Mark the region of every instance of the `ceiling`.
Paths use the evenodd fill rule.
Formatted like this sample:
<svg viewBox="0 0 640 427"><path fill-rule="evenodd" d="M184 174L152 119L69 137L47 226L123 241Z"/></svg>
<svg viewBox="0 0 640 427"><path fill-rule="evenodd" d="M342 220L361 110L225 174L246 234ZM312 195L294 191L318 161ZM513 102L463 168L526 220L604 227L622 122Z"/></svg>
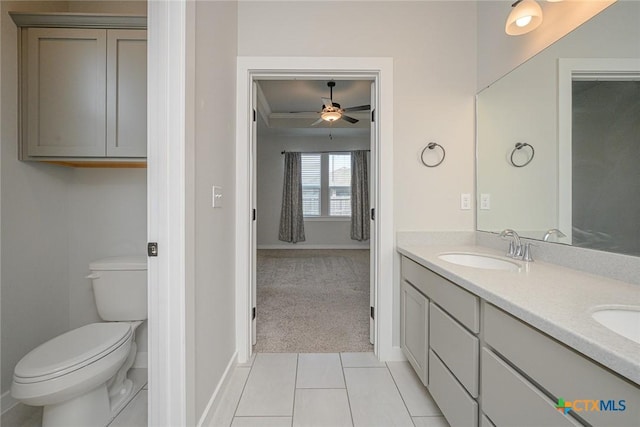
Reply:
<svg viewBox="0 0 640 427"><path fill-rule="evenodd" d="M258 80L258 110L268 130L274 133L285 134L308 135L325 134L327 128L331 128L333 134L347 136L368 136L370 130L369 111L349 112L345 114L359 120L359 123L352 124L340 119L333 123L323 122L315 126L310 125L319 118L319 112L323 109L322 97L330 98L330 90L326 83L330 80L334 80L336 85L333 89L333 102L338 103L344 108L371 104L371 80L341 80L337 79L307 80L298 79L294 80Z"/></svg>

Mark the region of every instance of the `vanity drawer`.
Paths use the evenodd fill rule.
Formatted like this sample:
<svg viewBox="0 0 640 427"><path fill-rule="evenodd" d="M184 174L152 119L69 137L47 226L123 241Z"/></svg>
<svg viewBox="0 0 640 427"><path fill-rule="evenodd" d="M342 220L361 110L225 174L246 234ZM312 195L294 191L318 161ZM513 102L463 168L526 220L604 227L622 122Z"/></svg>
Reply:
<svg viewBox="0 0 640 427"><path fill-rule="evenodd" d="M431 302L429 312L430 346L459 381L473 397L477 398L478 394L479 340L438 307Z"/></svg>
<svg viewBox="0 0 640 427"><path fill-rule="evenodd" d="M579 416L594 425L612 426L622 426L637 425L640 418L640 387L622 378L523 322L485 302L483 328L485 341L514 366L555 398L562 398L566 401L585 400L594 400L615 401L617 408L619 400L625 400L625 411L577 411Z"/></svg>
<svg viewBox="0 0 640 427"><path fill-rule="evenodd" d="M538 427L543 426L579 426L576 420L557 409L551 400L487 349L483 347L481 364L483 378L481 391L482 399L482 410L493 422L497 427L526 426Z"/></svg>
<svg viewBox="0 0 640 427"><path fill-rule="evenodd" d="M480 422L479 426L482 427L495 427L495 426L484 413L481 413L480 418Z"/></svg>
<svg viewBox="0 0 640 427"><path fill-rule="evenodd" d="M413 261L403 256L402 259L402 277L415 286L418 290L437 303L441 307L471 331L475 333L479 333L479 298L433 272Z"/></svg>
<svg viewBox="0 0 640 427"><path fill-rule="evenodd" d="M429 391L447 420L451 427L466 427L478 425L478 406L476 401L472 399L445 366L434 352L430 349L429 354Z"/></svg>

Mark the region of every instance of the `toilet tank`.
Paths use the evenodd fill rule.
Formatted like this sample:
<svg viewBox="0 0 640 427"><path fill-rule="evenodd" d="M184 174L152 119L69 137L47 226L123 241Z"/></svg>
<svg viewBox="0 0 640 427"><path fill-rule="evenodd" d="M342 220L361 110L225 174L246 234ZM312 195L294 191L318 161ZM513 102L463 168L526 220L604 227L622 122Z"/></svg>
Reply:
<svg viewBox="0 0 640 427"><path fill-rule="evenodd" d="M100 317L106 321L134 321L147 319L147 260L145 256L123 256L100 259L90 263L91 274L87 277L92 280L95 300Z"/></svg>

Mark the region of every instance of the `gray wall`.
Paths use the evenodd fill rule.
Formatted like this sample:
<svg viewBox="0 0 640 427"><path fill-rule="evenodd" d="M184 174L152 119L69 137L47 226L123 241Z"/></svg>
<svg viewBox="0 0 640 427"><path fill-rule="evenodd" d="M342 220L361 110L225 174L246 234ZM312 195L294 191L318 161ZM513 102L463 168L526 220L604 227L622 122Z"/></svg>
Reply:
<svg viewBox="0 0 640 427"><path fill-rule="evenodd" d="M360 138L335 136L333 140L329 140L328 129L323 130L324 135L312 136L293 136L277 130L267 130L262 127L258 132L257 155L257 207L258 211L257 232L257 240L258 248L282 248L286 249L317 248L369 248L369 242L360 242L350 239L350 219L305 220L305 229L306 241L295 244L278 241L278 235L281 207L284 170L284 157L282 151L312 151L369 149L370 142L368 137Z"/></svg>
<svg viewBox="0 0 640 427"><path fill-rule="evenodd" d="M192 293L189 297L195 304L186 313L193 327L192 341L187 345L187 360L195 382L187 386L196 393L190 404L194 405L195 421L200 419L235 352L235 191L235 128L237 3L233 1L196 3L195 50L195 82L195 98L193 102L195 125L193 187L195 202L193 208L195 237L193 259L194 263L195 285ZM212 209L212 185L221 186L223 190L223 208Z"/></svg>

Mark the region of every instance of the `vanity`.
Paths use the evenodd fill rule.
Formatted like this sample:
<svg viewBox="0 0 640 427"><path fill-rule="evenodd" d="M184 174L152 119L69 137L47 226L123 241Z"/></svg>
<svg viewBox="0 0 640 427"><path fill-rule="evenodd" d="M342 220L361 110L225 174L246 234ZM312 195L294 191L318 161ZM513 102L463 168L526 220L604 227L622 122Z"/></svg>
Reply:
<svg viewBox="0 0 640 427"><path fill-rule="evenodd" d="M640 344L616 334L595 320L591 315L600 309L640 307L640 293L637 285L617 281L542 262L528 263L507 258L495 250L480 246L398 246L401 256L401 347L418 376L439 406L451 426L578 426L582 425L633 426L640 420ZM472 267L462 254L495 260L487 269L480 260Z"/></svg>

